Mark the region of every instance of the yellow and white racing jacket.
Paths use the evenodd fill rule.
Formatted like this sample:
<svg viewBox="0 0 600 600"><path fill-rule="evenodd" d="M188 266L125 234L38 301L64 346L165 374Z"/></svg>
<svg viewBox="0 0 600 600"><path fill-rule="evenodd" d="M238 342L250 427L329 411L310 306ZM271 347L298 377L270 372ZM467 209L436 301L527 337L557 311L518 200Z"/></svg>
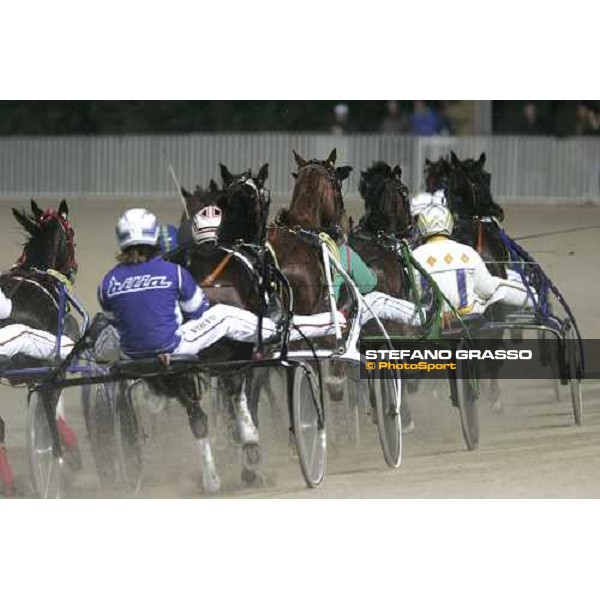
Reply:
<svg viewBox="0 0 600 600"><path fill-rule="evenodd" d="M534 306L523 283L513 279L507 280L493 276L488 270L480 255L472 248L443 236L432 236L428 241L413 251L414 257L433 278L442 292L457 311L461 314L482 314L490 304L499 302L516 307ZM422 280L422 285L427 283Z"/></svg>

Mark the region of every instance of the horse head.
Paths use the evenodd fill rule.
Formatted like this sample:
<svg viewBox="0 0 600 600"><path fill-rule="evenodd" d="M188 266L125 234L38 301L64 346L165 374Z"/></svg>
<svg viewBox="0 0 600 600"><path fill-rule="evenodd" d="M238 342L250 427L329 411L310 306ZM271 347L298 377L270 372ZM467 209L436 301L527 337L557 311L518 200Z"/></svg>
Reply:
<svg viewBox="0 0 600 600"><path fill-rule="evenodd" d="M44 270L52 269L64 275L73 280L77 271L75 255L74 231L68 220L69 209L66 201L62 200L57 210L51 209L42 210L32 198L31 203L31 214L23 210L11 209L15 218L29 236L24 245L23 251L17 263L19 267L25 270L35 269Z"/></svg>
<svg viewBox="0 0 600 600"><path fill-rule="evenodd" d="M483 152L477 160L471 158L460 161L454 152L451 152L452 176L452 192L461 198L462 207L468 216L481 217L493 216L503 221L504 215L503 209L493 200L491 192L491 174L484 170L486 156Z"/></svg>
<svg viewBox="0 0 600 600"><path fill-rule="evenodd" d="M296 180L291 205L286 216L291 223L321 230L340 226L345 218L345 209L341 190L342 182L349 177L352 166L335 167L337 155L336 149L333 149L327 159L323 160L314 159L306 160L294 151L293 152L298 169L297 173L292 174Z"/></svg>
<svg viewBox="0 0 600 600"><path fill-rule="evenodd" d="M398 164L392 169L386 162L375 162L367 171L361 172L361 177L359 185L359 191L365 202L365 216L361 219L360 226L372 233L383 231L389 234L407 235L410 223L409 203L408 198L409 192L407 187L401 181L402 171Z"/></svg>
<svg viewBox="0 0 600 600"><path fill-rule="evenodd" d="M225 165L220 164L221 173L224 188L219 200L219 206L223 212L223 217L218 234L219 240L226 243L232 243L237 240L243 240L247 243L260 244L264 239L270 202L269 194L265 186L268 175L268 163L265 163L259 170L256 176L252 176L252 171L249 169L238 175L231 174Z"/></svg>
<svg viewBox="0 0 600 600"><path fill-rule="evenodd" d="M452 171L452 167L448 159L441 157L436 161L431 161L428 159L425 160L424 174L425 184L425 188L427 192L432 193L440 189L447 190Z"/></svg>

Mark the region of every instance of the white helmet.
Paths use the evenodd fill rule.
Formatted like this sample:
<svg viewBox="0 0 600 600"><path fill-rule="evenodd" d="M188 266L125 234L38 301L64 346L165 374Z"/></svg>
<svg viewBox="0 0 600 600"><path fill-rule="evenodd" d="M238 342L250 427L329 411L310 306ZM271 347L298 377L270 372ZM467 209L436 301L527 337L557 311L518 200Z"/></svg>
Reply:
<svg viewBox="0 0 600 600"><path fill-rule="evenodd" d="M218 207L211 205L203 208L192 218L192 236L195 243L200 244L210 241L216 241L217 234L217 230L221 222L222 212Z"/></svg>
<svg viewBox="0 0 600 600"><path fill-rule="evenodd" d="M158 242L159 232L158 222L156 216L146 209L140 208L126 210L119 220L116 227L116 233L118 245L122 249L136 245L143 245L156 246Z"/></svg>
<svg viewBox="0 0 600 600"><path fill-rule="evenodd" d="M433 193L424 192L419 194L410 200L410 211L412 216L416 218L422 213L424 209L430 205L436 205L447 206L447 202L444 190L440 189Z"/></svg>
<svg viewBox="0 0 600 600"><path fill-rule="evenodd" d="M419 215L417 222L417 226L422 237L427 238L436 234L440 234L450 236L453 229L453 219L451 213L444 205L438 204L429 204Z"/></svg>

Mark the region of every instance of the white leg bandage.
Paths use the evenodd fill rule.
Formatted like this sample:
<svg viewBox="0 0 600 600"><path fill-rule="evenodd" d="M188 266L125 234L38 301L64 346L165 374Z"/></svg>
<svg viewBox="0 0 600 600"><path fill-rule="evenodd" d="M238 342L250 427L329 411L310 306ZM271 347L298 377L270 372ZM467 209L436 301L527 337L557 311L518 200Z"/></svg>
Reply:
<svg viewBox="0 0 600 600"><path fill-rule="evenodd" d="M8 319L12 311L12 301L5 296L1 289L0 292L0 320Z"/></svg>
<svg viewBox="0 0 600 600"><path fill-rule="evenodd" d="M42 360L47 360L55 357L56 337L50 333L19 324L12 324L0 329L0 355L11 358L17 354L21 354ZM73 348L74 342L66 336L61 336L61 344L60 355L61 359L65 358Z"/></svg>
<svg viewBox="0 0 600 600"><path fill-rule="evenodd" d="M364 304L360 316L361 327L375 316L382 320L388 320L416 326L419 326L421 323L417 308L412 302L395 298L380 292L372 292L364 296Z"/></svg>

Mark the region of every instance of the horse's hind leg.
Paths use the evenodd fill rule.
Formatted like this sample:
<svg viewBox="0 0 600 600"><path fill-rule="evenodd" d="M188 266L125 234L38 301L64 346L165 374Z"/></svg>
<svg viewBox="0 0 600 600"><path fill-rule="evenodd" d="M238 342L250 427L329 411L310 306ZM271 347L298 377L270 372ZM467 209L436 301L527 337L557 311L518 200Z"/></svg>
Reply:
<svg viewBox="0 0 600 600"><path fill-rule="evenodd" d="M213 494L220 492L221 484L216 468L209 437L208 424L208 420L206 415L200 406L200 398L198 382L195 378L193 382L194 388L193 392L185 397L182 401L186 410L191 430L196 440L202 468L202 486L204 491Z"/></svg>
<svg viewBox="0 0 600 600"><path fill-rule="evenodd" d="M14 475L12 469L8 460L5 443L5 424L1 417L0 420L0 479L2 482L4 494L10 496L14 495L15 491Z"/></svg>
<svg viewBox="0 0 600 600"><path fill-rule="evenodd" d="M230 398L232 398L237 432L242 448L242 480L249 484L260 483L262 478L258 471L262 461L262 453L259 444L259 433L251 414L246 393L246 376L236 376L224 378L223 382Z"/></svg>
<svg viewBox="0 0 600 600"><path fill-rule="evenodd" d="M78 443L77 435L66 422L64 406L63 395L61 394L58 401L56 411L56 418L57 426L62 445L63 445L65 462L70 468L76 471L81 469L82 465L82 461Z"/></svg>

